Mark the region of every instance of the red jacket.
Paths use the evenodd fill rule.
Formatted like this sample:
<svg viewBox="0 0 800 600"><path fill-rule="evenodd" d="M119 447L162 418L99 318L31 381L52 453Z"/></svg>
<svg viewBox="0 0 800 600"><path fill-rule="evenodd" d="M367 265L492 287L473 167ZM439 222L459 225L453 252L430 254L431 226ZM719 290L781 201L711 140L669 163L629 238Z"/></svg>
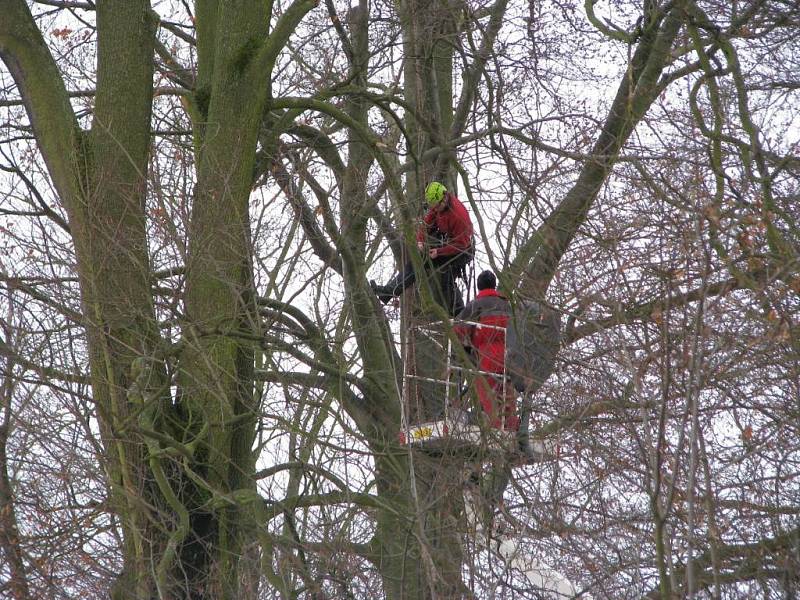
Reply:
<svg viewBox="0 0 800 600"><path fill-rule="evenodd" d="M510 306L507 300L501 296L493 289L484 289L479 292L475 300L469 303L456 319L477 322L477 325L456 325L456 333L463 339L468 339L472 347L476 349L478 357L478 369L501 374L504 370L505 352L505 334L510 312ZM484 327L480 325L490 325L494 327Z"/></svg>
<svg viewBox="0 0 800 600"><path fill-rule="evenodd" d="M423 223L417 232L417 241L423 243L430 242L433 237L435 242L431 247L438 247L438 256L452 256L468 250L472 243L473 227L467 210L456 196L448 192L445 197L446 207L439 212L434 208L429 209L423 218ZM436 230L445 237L441 240L435 236ZM441 242L441 246L435 245Z"/></svg>

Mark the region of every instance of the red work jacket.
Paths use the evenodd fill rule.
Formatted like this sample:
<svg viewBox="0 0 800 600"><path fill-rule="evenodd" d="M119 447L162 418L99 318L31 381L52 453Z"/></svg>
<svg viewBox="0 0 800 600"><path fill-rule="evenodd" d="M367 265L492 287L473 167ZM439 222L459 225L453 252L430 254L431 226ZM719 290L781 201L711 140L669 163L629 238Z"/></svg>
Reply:
<svg viewBox="0 0 800 600"><path fill-rule="evenodd" d="M456 326L456 331L463 341L468 341L477 352L478 366L480 370L503 374L505 358L505 334L510 312L510 306L507 300L501 296L493 289L484 289L479 292L476 299L469 303L456 319L467 321L477 322L476 326L461 324Z"/></svg>
<svg viewBox="0 0 800 600"><path fill-rule="evenodd" d="M435 238L437 233L444 237L440 240L436 238L436 243L441 241L441 246L433 245L438 248L438 256L452 256L467 251L472 243L473 227L467 210L456 196L448 192L445 197L446 206L443 210L439 211L434 208L429 209L423 218L423 222L417 233L417 241L424 243L429 242L431 238Z"/></svg>

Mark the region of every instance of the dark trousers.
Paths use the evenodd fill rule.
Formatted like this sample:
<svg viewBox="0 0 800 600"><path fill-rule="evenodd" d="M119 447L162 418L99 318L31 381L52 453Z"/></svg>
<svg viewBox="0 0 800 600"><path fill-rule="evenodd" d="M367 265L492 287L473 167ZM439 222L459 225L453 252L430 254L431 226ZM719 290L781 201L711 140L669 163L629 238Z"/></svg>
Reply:
<svg viewBox="0 0 800 600"><path fill-rule="evenodd" d="M434 285L434 291L437 301L446 308L451 316L455 316L464 309L463 297L458 287L456 279L472 259L472 253L461 253L451 256L437 257L433 259L425 259L424 264L427 271L432 270L439 275ZM408 261L401 270L386 286L393 296L399 296L402 292L416 281L416 275L412 261Z"/></svg>

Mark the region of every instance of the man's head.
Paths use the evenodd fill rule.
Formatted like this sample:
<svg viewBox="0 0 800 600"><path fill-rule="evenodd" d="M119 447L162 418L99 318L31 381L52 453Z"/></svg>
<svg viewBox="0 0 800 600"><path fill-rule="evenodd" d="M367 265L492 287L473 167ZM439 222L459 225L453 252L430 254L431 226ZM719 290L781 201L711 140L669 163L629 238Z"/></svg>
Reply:
<svg viewBox="0 0 800 600"><path fill-rule="evenodd" d="M492 271L487 270L480 273L477 279L477 288L480 292L485 289L496 289L496 277Z"/></svg>
<svg viewBox="0 0 800 600"><path fill-rule="evenodd" d="M442 205L447 191L445 187L441 182L434 181L429 183L425 191L425 198L430 207L434 207L438 205Z"/></svg>

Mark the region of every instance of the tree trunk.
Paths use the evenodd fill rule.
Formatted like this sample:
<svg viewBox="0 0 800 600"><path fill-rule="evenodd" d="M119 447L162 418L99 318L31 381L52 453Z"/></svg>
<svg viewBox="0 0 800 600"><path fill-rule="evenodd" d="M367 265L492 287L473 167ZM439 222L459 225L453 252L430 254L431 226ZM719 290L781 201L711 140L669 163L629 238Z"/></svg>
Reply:
<svg viewBox="0 0 800 600"><path fill-rule="evenodd" d="M98 59L96 102L91 132L80 131L61 77L24 0L4 2L4 17L0 22L0 54L17 82L51 176L68 213L76 254L88 347L92 391L107 452L112 511L119 517L123 532L123 569L112 592L112 598L238 598L238 559L255 522L235 499L254 489L252 443L254 434L253 345L259 330L253 285L248 205L258 125L263 111L275 59L299 20L316 4L311 0L294 2L268 35L269 16L265 3L243 0L221 3L211 0L197 2L199 74L194 112L198 145L197 180L186 269L186 318L176 404L171 404L164 360L170 349L160 338L154 312L145 215L156 18L147 0L107 0L97 3ZM180 450L181 461L165 462L164 449Z"/></svg>
<svg viewBox="0 0 800 600"><path fill-rule="evenodd" d="M445 454L438 457L415 450L411 455L386 465L378 464L383 496L401 497L406 513L397 518L379 520L376 538L382 543L380 568L388 598L461 598L466 592L461 576L463 503L462 487L463 459ZM405 0L397 4L403 29L404 59L404 98L411 108L405 115L408 151L415 156L444 143L452 122L452 55L455 42L456 22L455 3L444 0L429 3L416 0ZM400 208L406 223L415 223L419 217L425 185L433 179L442 179L452 191L455 178L435 171L434 162L424 162L406 178L406 196L408 203ZM412 361L412 372L441 378L444 370L441 350L432 347L421 338L411 337L414 352L402 359ZM441 414L444 406L444 386L422 383L415 387L419 393L419 405L413 418L419 419ZM405 305L401 330L408 332L411 324L419 319L410 315L419 311L418 307ZM409 292L402 301L417 303L419 295ZM425 272L418 272L418 283L424 285ZM426 315L421 317L424 322L438 317ZM439 282L432 278L433 290Z"/></svg>

